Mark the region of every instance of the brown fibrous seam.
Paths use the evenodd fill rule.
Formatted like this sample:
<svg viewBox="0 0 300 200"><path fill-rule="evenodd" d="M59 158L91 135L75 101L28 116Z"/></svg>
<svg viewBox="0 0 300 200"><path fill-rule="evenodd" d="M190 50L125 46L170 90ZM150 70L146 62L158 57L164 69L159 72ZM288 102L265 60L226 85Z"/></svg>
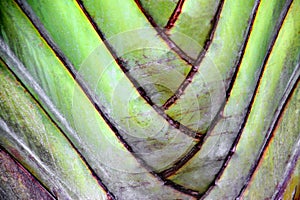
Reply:
<svg viewBox="0 0 300 200"><path fill-rule="evenodd" d="M186 0L179 0L175 8L168 21L165 27L165 29L170 30L174 25L178 18L181 13L183 5L185 1Z"/></svg>
<svg viewBox="0 0 300 200"><path fill-rule="evenodd" d="M148 97L146 92L132 76L128 73L127 74L128 71L126 67L126 63L123 59L119 57L114 49L108 42L105 37L105 36L98 27L92 18L86 10L81 0L77 0L77 2L94 28L95 30L98 34L101 40L102 40L122 71L124 72L127 77L133 84L143 99L161 116L173 127L179 130L183 133L195 139L199 139L203 138L203 133L198 133L185 126L179 122L175 120L164 112L164 110L160 108L160 107L153 103L150 97Z"/></svg>
<svg viewBox="0 0 300 200"><path fill-rule="evenodd" d="M240 128L239 129L237 136L232 145L228 154L227 155L221 168L217 174L214 180L210 185L207 190L201 197L201 199L204 199L212 190L215 187L216 183L221 177L233 155L235 153L237 144L238 144L245 126L247 121L248 121L249 115L255 99L255 97L259 87L259 84L261 80L266 63L274 46L276 40L279 34L279 31L287 14L287 12L291 6L292 0L289 0L287 4L287 5L282 12L282 16L280 16L278 21L277 27L276 25L274 29L275 34L274 34L270 45L269 46L267 53L265 57L261 68L259 71L259 77L253 93L251 99L251 100L247 109L246 115ZM259 4L260 4L260 0L258 0L258 4ZM260 6L259 5L256 7L258 8Z"/></svg>
<svg viewBox="0 0 300 200"><path fill-rule="evenodd" d="M250 183L252 177L259 165L259 163L263 157L264 152L265 152L268 147L274 136L274 131L278 125L279 122L281 117L285 111L286 106L287 106L294 91L296 90L297 86L297 80L299 77L291 77L291 79L295 78L296 79L294 84L292 79L291 83L287 87L286 91L281 100L278 107L275 112L273 119L265 137L264 140L262 147L260 150L259 154L246 179L246 181L243 186L239 194L236 199L238 199L243 194L247 187ZM294 73L297 75L299 73Z"/></svg>
<svg viewBox="0 0 300 200"><path fill-rule="evenodd" d="M239 67L240 67L241 61L245 52L246 45L248 42L250 34L252 30L253 24L255 18L259 3L257 1L256 5L255 5L251 16L253 17L249 20L249 24L246 33L245 40L241 48L242 50L239 61L237 61L237 66L235 71L235 75L233 77L234 80L232 80L230 85L227 91L226 98L226 100L220 108L213 120L208 130L205 134L203 134L204 138L197 143L184 157L176 162L175 166L172 167L161 172L162 176L166 178L174 174L182 167L191 159L193 158L198 151L200 151L203 144L210 135L217 123L220 118L220 114L223 110L229 98L229 93L232 89L233 83L236 78Z"/></svg>
<svg viewBox="0 0 300 200"><path fill-rule="evenodd" d="M0 144L0 151L2 151L10 157L10 159L12 159L19 168L22 168L20 169L28 175L26 176L30 176L34 181L35 179L36 184L35 185L40 188L40 189L45 191L51 198L56 199L57 199L57 197L39 180L28 170L12 155L2 146Z"/></svg>
<svg viewBox="0 0 300 200"><path fill-rule="evenodd" d="M219 21L222 10L224 3L224 1L222 0L219 4L215 15L212 21L214 23L211 29L209 35L208 33L209 37L206 41L205 40L204 47L199 54L197 58L193 64L191 69L185 79L178 88L172 96L163 104L162 109L166 110L178 100L184 92L185 90L192 81L195 75L198 72L200 63L201 63L205 56L207 51L211 44L213 40L214 35Z"/></svg>
<svg viewBox="0 0 300 200"><path fill-rule="evenodd" d="M91 96L88 88L77 74L75 69L71 63L62 52L52 39L38 18L33 12L30 7L27 3L20 0L15 0L25 14L34 26L45 40L48 45L52 48L55 54L61 61L72 76L74 80L77 80L79 84L83 91L91 102L93 102L93 98ZM64 135L73 148L74 148L80 157L86 165L94 178L96 179L98 184L102 187L107 194L108 198L115 199L114 195L111 193L101 179L92 168L84 157L60 127L55 122L45 109L43 109L44 111L51 120L56 126ZM94 102L93 104L105 121L110 127L112 130L116 129L108 120L97 105ZM121 142L125 141L124 140L123 138L119 138ZM41 104L37 103L42 107L40 108L43 108ZM126 146L126 143L124 143L123 142L124 146ZM36 102L38 102L35 98Z"/></svg>
<svg viewBox="0 0 300 200"><path fill-rule="evenodd" d="M26 86L19 78L10 68L2 58L0 58L6 66L8 70L12 73L17 80L20 85L25 89L26 89L28 93L35 102L43 112L50 120L55 127L60 131L69 143L71 146L76 152L80 158L86 166L92 175L100 186L107 194L107 196L110 196L114 198L112 199L115 199L114 196L107 188L103 183L99 176L98 176L92 168L88 163L85 158L80 152L69 138L61 128L56 122L50 115L47 111L43 106L30 91Z"/></svg>
<svg viewBox="0 0 300 200"><path fill-rule="evenodd" d="M182 59L188 64L192 66L194 65L195 61L194 59L190 57L175 43L171 40L169 36L165 33L163 29L159 27L153 19L145 10L142 6L140 0L134 0L137 5L141 11L145 16L148 20L149 22L156 31L157 33L169 47L172 50Z"/></svg>

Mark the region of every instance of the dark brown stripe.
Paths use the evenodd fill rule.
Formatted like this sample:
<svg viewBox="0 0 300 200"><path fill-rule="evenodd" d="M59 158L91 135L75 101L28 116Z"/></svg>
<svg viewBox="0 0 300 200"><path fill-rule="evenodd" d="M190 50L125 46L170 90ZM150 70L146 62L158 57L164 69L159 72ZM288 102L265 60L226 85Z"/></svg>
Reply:
<svg viewBox="0 0 300 200"><path fill-rule="evenodd" d="M200 193L198 191L190 189L184 187L169 180L165 179L164 180L164 184L167 185L168 185L173 188L184 193L194 197L198 198L200 197Z"/></svg>
<svg viewBox="0 0 300 200"><path fill-rule="evenodd" d="M279 31L283 23L292 2L292 0L290 0L285 4L287 4L283 10L279 20L278 19L279 22L275 28L273 37L270 45L269 46L268 51L264 59L263 64L261 68L259 73L259 77L249 105L247 109L247 113L242 124L237 136L227 156L226 157L224 162L222 166L215 179L209 187L207 191L205 192L201 198L202 199L204 199L212 190L215 186L215 184L221 177L232 157L236 150L236 147L239 142L240 139L245 126L249 116L251 109L253 105L256 94L259 87L259 83L260 83L266 63L274 46L276 40L279 34ZM259 2L258 3L260 4L260 0L258 0Z"/></svg>
<svg viewBox="0 0 300 200"><path fill-rule="evenodd" d="M205 42L204 47L199 54L197 59L196 60L193 64L192 68L189 72L187 76L176 91L173 96L172 96L166 101L162 107L165 111L166 110L178 100L184 92L187 87L192 81L195 75L198 71L199 70L199 66L205 56L207 51L211 44L213 40L214 34L216 30L222 9L224 4L224 0L222 0L219 4L217 11L212 21L214 22L214 24L210 31L209 36L209 37Z"/></svg>
<svg viewBox="0 0 300 200"><path fill-rule="evenodd" d="M165 27L165 29L169 29L168 30L172 28L177 20L179 16L181 13L183 5L185 1L183 0L179 0L177 4L175 9L174 10L167 23Z"/></svg>

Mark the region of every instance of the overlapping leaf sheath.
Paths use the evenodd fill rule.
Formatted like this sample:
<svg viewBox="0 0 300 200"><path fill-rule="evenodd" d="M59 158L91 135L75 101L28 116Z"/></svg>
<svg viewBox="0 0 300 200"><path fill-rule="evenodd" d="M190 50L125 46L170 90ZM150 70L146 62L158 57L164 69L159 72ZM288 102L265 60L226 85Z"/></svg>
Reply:
<svg viewBox="0 0 300 200"><path fill-rule="evenodd" d="M297 161L292 161L298 159L300 151L300 139L299 134L300 130L300 126L298 122L300 121L299 114L296 113L299 112L300 91L299 83L293 94L276 125L277 125L268 142L265 147L262 157L259 163L257 163L257 167L253 173L253 175L249 181L248 186L244 190L241 196L244 199L264 199L272 197L275 192L277 186L286 179L289 178L285 173L286 170L289 170L289 166L286 165L286 163L292 163ZM300 168L294 168L297 170ZM290 192L291 194L294 192Z"/></svg>
<svg viewBox="0 0 300 200"><path fill-rule="evenodd" d="M297 66L299 54L298 42L289 39L296 38L297 26L289 29L286 25L279 30L281 35L277 37L275 29L276 25L280 26L289 7L289 3L281 5L282 9L277 9L277 16L275 20L274 16L275 12L269 15L269 20L265 18L265 14L275 10L269 2L262 1L258 11L244 56L228 100L216 123L209 132L204 143L198 153L181 169L170 178L177 183L204 192L213 181L216 175L220 170L229 151L233 151L232 146L244 125L244 121L249 112L247 111L252 105L251 112L253 118L249 118L246 126L253 136L245 136L245 140L250 141L250 138L263 139L270 124L276 110L290 85L290 81L295 79L298 75L294 72L300 67ZM267 50L271 40L278 38L267 63L263 62L265 56L268 56ZM243 167L239 162L240 169L234 172L240 173L244 168L246 169L253 160L246 160ZM257 154L248 150L249 154L242 157L245 158L256 158ZM251 104L251 99L255 91L259 84L259 89L256 94L255 101ZM295 16L289 13L287 21L283 24L288 24L290 20L294 20ZM257 53L257 49L264 49L264 56ZM266 29L265 19L270 23L270 30ZM259 78L259 74L262 68L265 69L263 73L263 77ZM244 148L259 150L261 146ZM261 35L263 30L270 34L263 37ZM281 42L285 40L290 40L290 43ZM295 12L296 9L294 5L292 11ZM261 47L264 42L266 44L264 48ZM260 145L256 139L255 145ZM242 137L245 133L245 128L242 133ZM255 59L251 59L256 53ZM240 161L243 158L238 156ZM257 110L253 110L255 105ZM225 188L224 193L228 193ZM266 12L267 8L271 11ZM249 171L245 170L246 174ZM273 23L270 19L274 20Z"/></svg>
<svg viewBox="0 0 300 200"><path fill-rule="evenodd" d="M260 151L264 146L266 140L270 135L274 120L277 120L279 113L283 108L289 93L293 92L293 88L297 86L295 82L299 79L299 60L300 54L298 46L299 42L299 37L295 36L298 34L300 26L299 20L296 20L299 12L299 5L300 1L294 1L289 10L284 20L283 25L280 31L274 46L268 59L254 99L252 105L251 110L247 118L247 121L241 132L241 137L237 140L238 142L234 148L235 153L227 159L226 167L221 175L216 182L217 187L210 191L207 198L217 198L221 197L231 198L237 196L247 180L248 176L260 155ZM234 189L230 187L230 183L236 185ZM294 35L293 38L289 36Z"/></svg>
<svg viewBox="0 0 300 200"><path fill-rule="evenodd" d="M88 23L88 19L83 14L78 5L59 0L51 3L45 3L41 6L39 1L30 1L29 3L40 18L45 27L61 50L74 65L77 81L87 85L91 94L99 107L116 128L119 133L133 150L135 154L142 158L147 164L157 171L160 171L171 166L179 158L186 152L190 150L195 143L193 138L170 125L168 121L161 116L143 99L107 50L105 45L95 33L92 26ZM74 20L66 26L62 26L59 22L63 20L64 16L60 14L67 8L72 15ZM72 34L76 34L77 30L85 30L78 39L87 38L84 43L79 41L74 44ZM90 52L84 58L82 54L80 60L77 55L77 48L84 52ZM73 106L80 106L81 102L74 99ZM58 29L68 33L61 36L56 30ZM42 13L50 13L45 18Z"/></svg>
<svg viewBox="0 0 300 200"><path fill-rule="evenodd" d="M300 194L299 169L300 164L299 133L300 19L300 0L251 0L247 1L227 0L66 0L43 1L35 0L7 0L0 3L0 198L9 199L19 198L54 199L264 199L298 199ZM13 170L8 170L9 163L13 166Z"/></svg>
<svg viewBox="0 0 300 200"><path fill-rule="evenodd" d="M43 39L39 35L34 27L13 1L1 2L1 31L1 36L8 46L1 40L1 57L27 88L39 101L43 107L60 126L74 145L86 160L110 191L114 193L116 197L128 199L134 198L153 198L153 195L164 199L173 197L185 199L192 198L164 184L159 178L147 172L148 169L143 168L133 155L124 147L127 145L122 143L112 130L108 120L97 110L69 72ZM80 102L78 106L73 106L72 102ZM69 129L64 128L68 125ZM17 59L14 54L18 55ZM58 114L53 112L54 109Z"/></svg>

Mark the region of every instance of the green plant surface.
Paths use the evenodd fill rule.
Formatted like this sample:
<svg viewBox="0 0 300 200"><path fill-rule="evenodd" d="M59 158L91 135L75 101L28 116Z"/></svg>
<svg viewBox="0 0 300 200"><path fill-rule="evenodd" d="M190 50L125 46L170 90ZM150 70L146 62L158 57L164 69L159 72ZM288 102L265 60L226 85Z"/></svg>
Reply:
<svg viewBox="0 0 300 200"><path fill-rule="evenodd" d="M225 0L63 0L0 0L0 199L7 199L154 199L299 199L299 171L300 63L300 0L251 0L247 1Z"/></svg>

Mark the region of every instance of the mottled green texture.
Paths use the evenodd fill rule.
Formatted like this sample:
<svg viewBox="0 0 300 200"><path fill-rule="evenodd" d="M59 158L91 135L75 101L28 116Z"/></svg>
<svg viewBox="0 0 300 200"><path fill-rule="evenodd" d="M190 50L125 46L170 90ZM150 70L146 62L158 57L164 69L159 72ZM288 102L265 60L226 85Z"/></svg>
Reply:
<svg viewBox="0 0 300 200"><path fill-rule="evenodd" d="M85 199L89 198L100 199L105 199L106 195L80 157L64 136L37 104L28 93L8 70L4 64L0 62L0 88L1 86L0 95L1 99L0 112L0 121L1 125L0 132L0 144L6 149L47 187L52 193L63 199L68 198Z"/></svg>
<svg viewBox="0 0 300 200"><path fill-rule="evenodd" d="M175 9L178 2L178 0L140 0L141 5L144 9L152 18L158 26L163 27L166 25L174 10Z"/></svg>
<svg viewBox="0 0 300 200"><path fill-rule="evenodd" d="M170 178L174 181L179 184L185 185L189 188L205 191L210 183L214 180L216 174L220 169L238 133L244 118L256 85L258 80L258 74L261 68L263 57L261 54L266 54L267 47L271 39L271 35L278 19L281 10L283 5L278 5L281 9L277 9L276 17L272 14L268 20L265 16L267 10L274 10L273 5L266 1L262 1L256 18L246 51L244 56L229 98L221 115L201 149L186 165ZM295 68L298 61L299 51L297 37L291 37L291 35L295 36L296 30L289 30L286 27L281 30L280 34L287 33L289 35L280 35L276 43L277 47L273 50L272 55L265 69L258 93L254 104L255 110L251 110L250 117L247 124L249 134L254 136L245 136L245 141L254 142L255 145L259 145L259 141L263 139L266 131L269 126L275 111L284 93L291 75ZM238 175L240 174L246 176L248 172L246 169L249 168L253 160L246 160L243 166L240 162L234 166L240 166L240 170L234 169L230 173L232 178L238 177L242 180ZM217 197L214 196L209 198L219 198L223 195L228 198L233 198L227 191L228 188L224 189L216 188L216 192L221 194ZM240 161L243 158L255 159L257 155L253 151L248 151L247 155L242 157L238 156ZM258 151L260 146L246 147ZM256 54L258 48L263 50L260 55ZM244 166L245 168L245 174L241 173ZM286 40L292 40L288 43L282 41ZM271 28L266 28L269 22ZM260 138L260 140L254 140L254 138ZM289 18L295 17L290 14ZM260 45L264 43L264 48ZM208 174L203 176L202 174ZM230 184L226 186L230 187ZM225 183L230 183L231 181Z"/></svg>
<svg viewBox="0 0 300 200"><path fill-rule="evenodd" d="M209 40L211 31L215 23L217 18L213 19L217 12L217 9L221 1L219 0L185 0L182 8L181 13L178 18L173 27L168 32L172 40L185 52L191 57L195 59L197 58L199 54L203 49L207 40ZM182 34L191 39L190 43L187 43L186 40L182 40ZM242 6L240 12L243 13L241 11L243 8Z"/></svg>
<svg viewBox="0 0 300 200"><path fill-rule="evenodd" d="M114 60L99 37L96 36L92 26L88 24L88 21L83 14L79 12L77 3L72 4L66 0L61 0L44 3L42 7L39 1L31 0L30 4L32 6L47 30L51 35L56 43L74 65L93 93L97 96L100 106L104 112L108 114L113 124L117 127L124 138L137 154L145 160L152 167L158 172L170 166L194 145L194 139L169 125L167 121L154 110L139 94L133 85ZM81 33L82 38L91 38L84 43L74 43L72 35L60 33L63 32L76 34L79 28L86 31ZM60 25L64 18L56 13L63 13L67 8L72 16L72 22L65 26ZM77 48L90 53L85 59L78 60L76 52L68 51ZM52 9L53 3L58 6L64 2L63 6ZM91 52L90 48L86 44L94 45L95 49ZM73 106L81 103L74 99ZM162 154L163 150L169 152L168 154ZM44 18L41 13L48 13ZM61 32L57 32L57 27Z"/></svg>
<svg viewBox="0 0 300 200"><path fill-rule="evenodd" d="M158 34L156 30L151 25L140 10L134 1L113 0L109 1L93 0L84 0L83 4L97 25L99 29L103 34L118 56L125 61L124 66L128 71L127 73L136 80L139 85L143 87L147 94L154 103L161 105L173 94L185 78L191 68L191 66L181 59L166 43Z"/></svg>

